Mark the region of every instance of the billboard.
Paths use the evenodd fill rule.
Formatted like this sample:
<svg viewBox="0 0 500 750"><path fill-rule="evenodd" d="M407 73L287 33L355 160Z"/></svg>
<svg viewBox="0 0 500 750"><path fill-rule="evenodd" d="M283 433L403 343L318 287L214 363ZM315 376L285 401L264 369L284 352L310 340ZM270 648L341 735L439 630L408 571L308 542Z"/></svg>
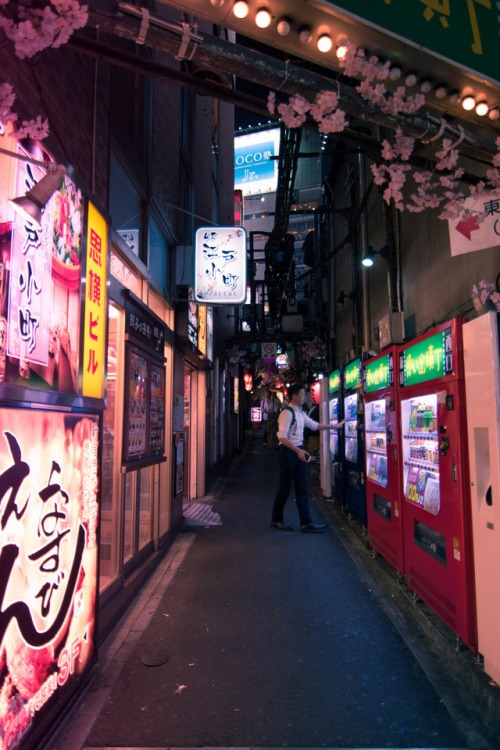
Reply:
<svg viewBox="0 0 500 750"><path fill-rule="evenodd" d="M69 689L87 667L94 652L95 610L97 583L98 464L99 416L46 410L0 409L0 528L0 693L2 697L0 712L0 745L5 750L15 750L21 741L35 730L38 722L54 703L68 695Z"/></svg>
<svg viewBox="0 0 500 750"><path fill-rule="evenodd" d="M278 162L277 158L279 154L280 138L280 128L274 128L253 133L235 137L234 152L234 171L235 179L234 184L235 190L241 190L244 197L257 195L276 191L278 176Z"/></svg>

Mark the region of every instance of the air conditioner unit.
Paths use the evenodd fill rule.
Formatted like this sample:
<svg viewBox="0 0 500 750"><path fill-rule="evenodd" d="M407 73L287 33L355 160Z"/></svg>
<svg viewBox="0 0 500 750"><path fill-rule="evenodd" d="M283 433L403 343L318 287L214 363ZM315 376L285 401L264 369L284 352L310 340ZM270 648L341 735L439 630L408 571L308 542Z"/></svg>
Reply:
<svg viewBox="0 0 500 750"><path fill-rule="evenodd" d="M403 343L404 339L404 316L403 312L390 312L383 316L378 325L379 329L379 346L381 350L392 344Z"/></svg>

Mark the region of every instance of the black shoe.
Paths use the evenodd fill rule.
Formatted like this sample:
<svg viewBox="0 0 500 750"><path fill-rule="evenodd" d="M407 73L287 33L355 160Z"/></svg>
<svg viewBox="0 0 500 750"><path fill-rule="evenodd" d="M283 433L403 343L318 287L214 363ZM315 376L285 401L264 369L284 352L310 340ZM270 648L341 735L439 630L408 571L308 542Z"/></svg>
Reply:
<svg viewBox="0 0 500 750"><path fill-rule="evenodd" d="M293 527L286 524L282 522L272 522L271 525L272 527L280 530L289 531L293 531Z"/></svg>
<svg viewBox="0 0 500 750"><path fill-rule="evenodd" d="M326 528L326 524L317 524L312 523L305 525L301 525L300 530L302 532L318 532L323 530Z"/></svg>

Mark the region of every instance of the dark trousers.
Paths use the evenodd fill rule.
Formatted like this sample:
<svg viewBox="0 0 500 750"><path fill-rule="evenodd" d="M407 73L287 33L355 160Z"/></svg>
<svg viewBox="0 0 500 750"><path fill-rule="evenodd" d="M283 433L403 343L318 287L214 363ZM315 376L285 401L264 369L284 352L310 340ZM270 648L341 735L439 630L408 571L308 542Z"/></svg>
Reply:
<svg viewBox="0 0 500 750"><path fill-rule="evenodd" d="M278 450L278 462L280 469L278 488L276 494L273 508L272 517L272 522L283 522L283 512L291 489L292 481L294 485L296 502L300 520L300 525L307 525L311 523L311 518L309 510L307 487L307 466L305 462L301 461L296 452L282 446Z"/></svg>

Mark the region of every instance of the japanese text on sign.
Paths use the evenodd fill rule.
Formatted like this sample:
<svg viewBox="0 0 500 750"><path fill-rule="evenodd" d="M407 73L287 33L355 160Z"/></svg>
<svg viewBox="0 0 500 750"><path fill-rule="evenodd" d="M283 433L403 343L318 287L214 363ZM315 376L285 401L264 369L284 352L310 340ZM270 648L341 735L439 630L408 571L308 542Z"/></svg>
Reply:
<svg viewBox="0 0 500 750"><path fill-rule="evenodd" d="M1 410L2 433L0 444L0 641L0 649L4 655L4 665L0 674L0 690L4 696L0 720L0 733L5 749L14 750L30 728L34 718L53 694L83 671L93 652L97 563L98 486L97 481L98 417L30 411L28 421L23 410Z"/></svg>
<svg viewBox="0 0 500 750"><path fill-rule="evenodd" d="M105 328L107 315L106 302L106 286L108 231L106 222L94 206L89 201L88 220L85 313L83 376L83 395L102 398L103 392L105 357Z"/></svg>
<svg viewBox="0 0 500 750"><path fill-rule="evenodd" d="M196 233L195 256L195 300L199 302L223 304L243 304L246 298L247 259L246 254L246 231L240 227L218 227L216 228L199 228Z"/></svg>

